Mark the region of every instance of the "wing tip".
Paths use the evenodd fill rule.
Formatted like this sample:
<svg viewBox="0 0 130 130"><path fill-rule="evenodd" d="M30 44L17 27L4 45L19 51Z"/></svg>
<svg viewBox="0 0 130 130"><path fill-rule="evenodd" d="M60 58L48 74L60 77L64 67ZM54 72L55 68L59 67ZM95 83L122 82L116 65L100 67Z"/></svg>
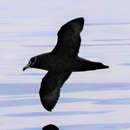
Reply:
<svg viewBox="0 0 130 130"><path fill-rule="evenodd" d="M52 112L52 111L54 107L50 107L43 105L44 107L48 112Z"/></svg>
<svg viewBox="0 0 130 130"><path fill-rule="evenodd" d="M47 111L52 112L52 111L54 108L56 104L56 103L51 102L53 101L49 101L47 97L42 95L41 93L40 96L40 100L42 105Z"/></svg>
<svg viewBox="0 0 130 130"><path fill-rule="evenodd" d="M53 108L54 110L55 105L47 103L47 101L45 99L41 98L41 103L42 105L47 111L52 112Z"/></svg>

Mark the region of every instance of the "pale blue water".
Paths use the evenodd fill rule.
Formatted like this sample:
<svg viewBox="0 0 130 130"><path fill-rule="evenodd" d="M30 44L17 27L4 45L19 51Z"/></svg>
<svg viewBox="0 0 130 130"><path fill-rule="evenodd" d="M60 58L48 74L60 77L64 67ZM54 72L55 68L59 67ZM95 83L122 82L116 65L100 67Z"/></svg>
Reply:
<svg viewBox="0 0 130 130"><path fill-rule="evenodd" d="M129 0L121 1L123 0L100 0L102 1L90 0L77 1L69 0L56 1L30 0L26 1L24 0L20 1L14 0L1 0L0 3L0 79L0 130L41 130L43 126L45 126L51 123L60 128L60 130L130 130L130 82L129 78L130 70L130 27ZM53 112L52 113L46 112L44 108L41 106L38 94L41 80L47 71L43 71L31 69L25 72L22 71L23 66L27 63L30 57L52 50L56 44L57 32L61 25L72 19L81 16L85 17L85 24L84 29L81 35L82 37L82 44L79 55L90 60L103 62L105 64L110 66L109 69L90 72L73 73L62 89L60 98Z"/></svg>
<svg viewBox="0 0 130 130"><path fill-rule="evenodd" d="M99 130L105 130L103 129L108 130L119 130L126 129L130 127L130 124L97 124L99 125L95 124L91 125L87 124L89 125L79 125L71 126L59 127L59 129L64 130L73 130L71 129L77 130L81 130L79 129L86 130L96 130L94 129ZM30 130L41 130L41 128L29 128L31 129L27 129ZM22 129L20 130L24 130L26 129Z"/></svg>

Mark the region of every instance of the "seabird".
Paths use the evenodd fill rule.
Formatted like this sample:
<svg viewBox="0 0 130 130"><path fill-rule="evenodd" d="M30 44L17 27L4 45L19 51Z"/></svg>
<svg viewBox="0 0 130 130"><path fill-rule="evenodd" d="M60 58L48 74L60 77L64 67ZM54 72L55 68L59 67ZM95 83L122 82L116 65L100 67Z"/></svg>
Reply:
<svg viewBox="0 0 130 130"><path fill-rule="evenodd" d="M95 62L84 59L78 56L78 54L81 42L80 34L83 28L84 24L84 18L80 17L72 20L63 25L58 32L58 38L57 43L54 49L50 52L36 56L32 57L29 62L23 69L23 71L27 69L28 68L34 68L46 70L48 71L44 78L42 80L40 89L39 93L41 102L45 109L49 111L53 111L52 110L56 104L60 95L60 92L61 88L66 80L68 79L72 72L84 71L88 71L100 69L105 69L110 67L99 62Z"/></svg>

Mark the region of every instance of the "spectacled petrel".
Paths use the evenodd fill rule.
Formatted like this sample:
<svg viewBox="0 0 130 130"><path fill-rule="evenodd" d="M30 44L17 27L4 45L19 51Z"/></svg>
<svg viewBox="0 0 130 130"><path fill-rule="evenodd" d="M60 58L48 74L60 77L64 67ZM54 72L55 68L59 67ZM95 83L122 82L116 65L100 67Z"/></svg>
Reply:
<svg viewBox="0 0 130 130"><path fill-rule="evenodd" d="M23 69L23 71L28 68L34 68L46 70L48 71L44 78L42 79L41 86L39 93L41 102L45 109L49 111L53 111L52 110L56 104L60 95L60 90L65 81L66 81L73 71L74 72L83 71L87 71L99 69L104 69L108 68L108 66L101 63L97 62L90 61L79 57L78 54L81 42L80 34L83 28L84 24L84 18L80 17L72 20L62 26L58 32L58 38L57 43L55 47L51 52L32 57L29 62Z"/></svg>

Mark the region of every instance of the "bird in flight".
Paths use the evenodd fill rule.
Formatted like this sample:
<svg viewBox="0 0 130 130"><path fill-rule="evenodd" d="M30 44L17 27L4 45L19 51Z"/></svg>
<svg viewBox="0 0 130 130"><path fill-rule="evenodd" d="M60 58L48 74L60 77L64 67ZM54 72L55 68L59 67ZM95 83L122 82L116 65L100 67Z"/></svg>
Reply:
<svg viewBox="0 0 130 130"><path fill-rule="evenodd" d="M52 111L56 104L60 95L60 92L61 88L66 80L68 79L72 72L87 71L95 70L100 69L105 69L110 67L99 62L95 62L84 59L78 56L79 48L80 48L81 40L80 34L83 28L84 24L84 18L80 17L72 20L63 25L57 33L58 37L57 43L54 49L50 52L32 57L29 62L23 69L23 71L27 69L28 68L34 68L46 70L48 71L44 78L42 80L40 89L39 93L41 102L45 109L49 111Z"/></svg>

